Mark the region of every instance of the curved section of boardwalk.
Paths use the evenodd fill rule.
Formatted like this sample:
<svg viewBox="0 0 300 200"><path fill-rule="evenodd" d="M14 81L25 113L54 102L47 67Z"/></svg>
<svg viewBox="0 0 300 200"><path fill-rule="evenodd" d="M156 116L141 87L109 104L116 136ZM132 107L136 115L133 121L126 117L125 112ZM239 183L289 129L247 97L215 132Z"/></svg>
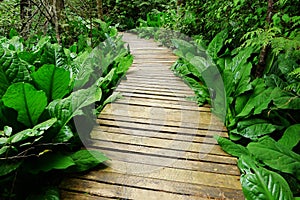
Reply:
<svg viewBox="0 0 300 200"><path fill-rule="evenodd" d="M75 176L64 180L61 185L62 193L62 199L123 199L152 200L231 199L243 199L239 177L239 172L236 166L236 159L223 152L212 137L216 134L226 136L226 132L222 124L212 116L208 108L200 108L194 103L186 99L194 95L190 88L183 83L181 79L173 75L169 68L177 59L170 50L159 46L154 41L139 39L134 34L124 34L124 40L130 44L130 48L135 58L134 63L127 74L126 80L122 80L117 89L125 97L105 107L98 120L99 126L95 127L92 133L93 147L99 149L112 159L106 163L107 168L92 171L87 174Z"/></svg>

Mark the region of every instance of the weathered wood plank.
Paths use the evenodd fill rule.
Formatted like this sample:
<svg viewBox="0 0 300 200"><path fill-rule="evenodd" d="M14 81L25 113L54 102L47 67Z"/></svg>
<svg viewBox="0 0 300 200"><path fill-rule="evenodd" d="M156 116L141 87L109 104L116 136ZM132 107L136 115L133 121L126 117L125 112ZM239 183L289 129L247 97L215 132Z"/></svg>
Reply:
<svg viewBox="0 0 300 200"><path fill-rule="evenodd" d="M85 175L83 177L89 180L102 181L107 182L113 184L119 183L123 185L134 186L139 187L143 187L160 191L160 190L169 192L195 196L199 195L199 190L203 195L204 193L203 197L217 198L235 199L239 200L244 198L240 194L239 190L223 188L211 187L203 185L179 182L172 182L165 180L159 180L151 178L144 179L144 177L136 175L126 174L114 172L114 173L105 171L101 174L93 172Z"/></svg>
<svg viewBox="0 0 300 200"><path fill-rule="evenodd" d="M64 189L68 189L71 188L75 190L81 190L87 193L95 195L104 196L112 198L123 199L145 199L150 200L165 199L188 200L186 199L193 200L204 200L207 199L199 196L195 196L178 194L171 193L159 190L159 191L149 189L145 189L136 187L126 187L126 185L109 184L98 182L75 178L70 181L64 181L62 184Z"/></svg>

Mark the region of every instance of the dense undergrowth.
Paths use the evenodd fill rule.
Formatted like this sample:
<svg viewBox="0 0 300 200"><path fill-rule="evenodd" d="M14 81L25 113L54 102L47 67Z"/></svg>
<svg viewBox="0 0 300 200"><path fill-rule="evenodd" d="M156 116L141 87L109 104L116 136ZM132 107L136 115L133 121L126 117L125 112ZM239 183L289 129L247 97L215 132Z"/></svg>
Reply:
<svg viewBox="0 0 300 200"><path fill-rule="evenodd" d="M106 104L121 96L117 93L112 93L119 81L125 74L134 59L125 47L121 37L117 33L117 29L98 19L85 19L73 13L69 18L69 24L66 30L69 34L61 34L58 42L57 34L53 31L53 27L49 26L46 33L42 33L38 27L24 38L18 34L20 21L14 17L7 19L10 13L4 13L1 9L2 21L15 20L15 26L9 30L10 23L2 23L0 42L0 167L0 199L59 199L58 185L64 174L86 171L97 166L108 158L98 151L94 150L87 150L83 148L83 143L89 139L89 134L93 127L96 117ZM0 4L0 8L15 6L17 2L6 1ZM38 20L31 23L38 25ZM16 6L11 8L16 10Z"/></svg>

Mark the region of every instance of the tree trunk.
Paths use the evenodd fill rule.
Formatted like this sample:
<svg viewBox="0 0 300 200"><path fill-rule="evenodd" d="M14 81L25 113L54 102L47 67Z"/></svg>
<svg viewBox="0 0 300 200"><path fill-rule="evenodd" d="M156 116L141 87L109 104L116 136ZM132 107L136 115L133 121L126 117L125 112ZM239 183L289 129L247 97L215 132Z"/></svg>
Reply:
<svg viewBox="0 0 300 200"><path fill-rule="evenodd" d="M20 17L22 26L20 32L22 36L22 37L26 38L28 34L29 30L29 26L28 23L32 13L31 12L31 7L30 0L20 0Z"/></svg>
<svg viewBox="0 0 300 200"><path fill-rule="evenodd" d="M60 43L60 39L59 24L58 14L57 11L58 11L57 6L56 0L53 0L53 7L54 19L55 29L57 42Z"/></svg>
<svg viewBox="0 0 300 200"><path fill-rule="evenodd" d="M61 43L61 36L60 38L61 30L60 23L62 16L62 12L64 8L64 0L53 0L53 5L54 21L56 34L56 38L58 43Z"/></svg>
<svg viewBox="0 0 300 200"><path fill-rule="evenodd" d="M99 19L103 19L103 1L101 0L97 0L97 4L98 16Z"/></svg>
<svg viewBox="0 0 300 200"><path fill-rule="evenodd" d="M259 57L259 61L257 66L256 67L255 73L255 77L260 77L262 76L264 71L266 67L266 61L268 53L271 47L269 43L268 45L262 47ZM268 5L266 21L267 21L266 29L268 29L270 24L271 24L272 20L273 12L274 1L272 0L268 0Z"/></svg>

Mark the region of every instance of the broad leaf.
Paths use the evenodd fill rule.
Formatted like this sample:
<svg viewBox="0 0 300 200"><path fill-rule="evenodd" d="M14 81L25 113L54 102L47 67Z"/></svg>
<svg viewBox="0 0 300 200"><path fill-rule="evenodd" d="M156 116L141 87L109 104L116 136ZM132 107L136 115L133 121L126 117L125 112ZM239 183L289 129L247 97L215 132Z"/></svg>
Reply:
<svg viewBox="0 0 300 200"><path fill-rule="evenodd" d="M272 168L283 172L293 174L299 181L300 179L300 155L295 153L284 146L278 143L271 138L269 137L264 137L258 142L254 142L250 143L247 147L251 153L265 164Z"/></svg>
<svg viewBox="0 0 300 200"><path fill-rule="evenodd" d="M179 49L175 51L175 54L182 57L186 57L184 56L189 52L195 52L197 51L195 46L192 44L184 40L176 39L172 39L172 42L176 49Z"/></svg>
<svg viewBox="0 0 300 200"><path fill-rule="evenodd" d="M207 48L207 52L209 56L210 55L213 58L218 58L218 54L222 47L223 47L224 43L228 36L228 31L226 30L224 30L222 31L216 35L212 41L210 43Z"/></svg>
<svg viewBox="0 0 300 200"><path fill-rule="evenodd" d="M51 64L55 65L55 67L63 68L67 70L69 70L69 68L67 58L64 52L62 47L57 44L51 44L49 43L45 45L43 54L42 55L40 59L40 64L41 66L45 64Z"/></svg>
<svg viewBox="0 0 300 200"><path fill-rule="evenodd" d="M245 198L251 200L293 200L293 195L290 189L288 184L283 177L276 173L268 170L264 168L257 166L251 158L247 156L243 156L238 160L238 165L242 173L241 177L241 181Z"/></svg>
<svg viewBox="0 0 300 200"><path fill-rule="evenodd" d="M272 99L275 106L280 109L292 109L296 110L300 109L300 97L290 92L284 90L278 87L274 88L271 94L271 99Z"/></svg>
<svg viewBox="0 0 300 200"><path fill-rule="evenodd" d="M230 131L233 133L238 134L244 137L254 140L258 139L261 136L272 133L273 132L276 130L276 126L270 123L265 120L259 119L251 119L249 120L239 121L237 125L237 129Z"/></svg>
<svg viewBox="0 0 300 200"><path fill-rule="evenodd" d="M70 72L62 68L55 67L53 64L49 65L47 64L42 66L39 70L35 72L31 75L38 88L44 91L47 95L49 101L62 98L67 94L69 93L70 89L71 80L70 77Z"/></svg>
<svg viewBox="0 0 300 200"><path fill-rule="evenodd" d="M2 160L0 163L0 176L3 176L8 174L18 169L19 167L22 163L21 161L14 161L6 160Z"/></svg>
<svg viewBox="0 0 300 200"><path fill-rule="evenodd" d="M31 66L27 63L19 59L16 53L10 50L3 48L0 47L0 67L1 65L0 72L0 97L3 97L2 96L10 85L11 83L20 82L27 82L31 80L30 74L32 69L32 66Z"/></svg>
<svg viewBox="0 0 300 200"><path fill-rule="evenodd" d="M281 78L274 74L270 74L272 75L266 77L265 79L267 87L268 86L274 88L278 87L279 88L284 89L287 85L288 84L281 79Z"/></svg>
<svg viewBox="0 0 300 200"><path fill-rule="evenodd" d="M57 118L60 126L62 131L63 130L65 126L74 116L81 115L83 114L82 109L83 108L94 103L95 102L100 100L102 95L101 90L95 85L94 85L87 89L85 89L79 90L72 93L69 97L63 99L57 100L55 100L50 103L47 108L51 116Z"/></svg>
<svg viewBox="0 0 300 200"><path fill-rule="evenodd" d="M254 93L251 95L247 103L241 113L238 114L237 117L245 117L250 115L251 114L255 114L253 115L260 114L263 110L267 109L272 99L271 96L271 94L273 90L272 88L268 88L262 91L255 89Z"/></svg>
<svg viewBox="0 0 300 200"><path fill-rule="evenodd" d="M284 133L282 137L278 142L279 144L284 146L290 150L291 150L299 143L300 139L300 124L296 124L287 128Z"/></svg>
<svg viewBox="0 0 300 200"><path fill-rule="evenodd" d="M4 105L10 108L11 108L15 109L18 113L18 121L22 123L28 127L32 127L37 124L38 120L40 116L44 110L47 104L47 98L44 92L36 90L33 86L27 83L15 83L8 88L3 98Z"/></svg>
<svg viewBox="0 0 300 200"><path fill-rule="evenodd" d="M235 56L232 60L230 67L231 71L235 73L235 74L242 70L243 70L244 65L248 63L247 62L248 59L251 55L253 53L253 49L249 47L245 49L240 52L239 53L239 54Z"/></svg>
<svg viewBox="0 0 300 200"><path fill-rule="evenodd" d="M121 93L117 92L115 92L107 98L103 103L102 105L98 106L97 110L98 112L102 111L102 110L106 105L115 101L122 98L122 97Z"/></svg>
<svg viewBox="0 0 300 200"><path fill-rule="evenodd" d="M298 96L297 96L290 94L291 95L287 95L276 98L273 100L274 104L280 109L290 109L299 110L300 108L300 97Z"/></svg>
<svg viewBox="0 0 300 200"><path fill-rule="evenodd" d="M209 65L210 63L205 58L197 56L194 56L190 61L189 59L190 64L194 66L195 66L195 67L200 73L206 70L210 65Z"/></svg>
<svg viewBox="0 0 300 200"><path fill-rule="evenodd" d="M71 166L75 165L74 161L73 160L70 156L64 155L60 153L45 153L37 159L33 161L34 160L27 161L25 164L25 170L31 173L36 174L42 171L43 172L47 172L51 170L58 169L66 169Z"/></svg>
<svg viewBox="0 0 300 200"><path fill-rule="evenodd" d="M249 152L247 148L241 145L237 144L236 144L228 139L219 136L215 136L215 138L220 146L221 146L223 150L227 153L236 157L241 157L243 155L249 155Z"/></svg>
<svg viewBox="0 0 300 200"><path fill-rule="evenodd" d="M44 132L50 128L57 120L58 119L54 118L46 121L37 125L31 129L27 129L15 134L8 139L8 143L10 143L12 144L20 142L32 137L38 137L44 134Z"/></svg>
<svg viewBox="0 0 300 200"><path fill-rule="evenodd" d="M236 83L236 88L234 94L235 97L240 95L252 89L252 85L250 84L251 78L251 76L252 64L250 63L246 64L240 69L240 70L236 72L234 76L234 80Z"/></svg>
<svg viewBox="0 0 300 200"><path fill-rule="evenodd" d="M80 150L71 155L71 157L75 163L76 165L69 168L67 171L76 172L80 172L85 171L94 167L95 167L101 163L108 160L108 159L105 155L98 151L94 150Z"/></svg>
<svg viewBox="0 0 300 200"><path fill-rule="evenodd" d="M53 139L54 142L61 143L68 142L74 135L73 131L71 129L68 125L64 125L66 126L61 127L59 132L57 134Z"/></svg>

